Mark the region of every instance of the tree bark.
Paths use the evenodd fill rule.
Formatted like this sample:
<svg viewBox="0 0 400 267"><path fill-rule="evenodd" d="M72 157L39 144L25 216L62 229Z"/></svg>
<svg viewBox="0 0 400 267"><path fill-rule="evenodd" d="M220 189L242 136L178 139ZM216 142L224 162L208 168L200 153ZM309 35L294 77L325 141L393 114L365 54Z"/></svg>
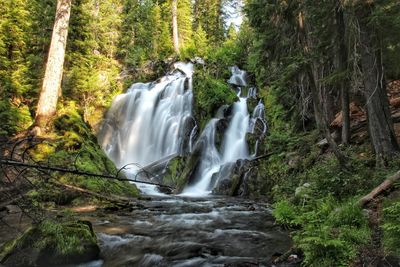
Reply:
<svg viewBox="0 0 400 267"><path fill-rule="evenodd" d="M172 0L172 19L173 37L173 41L174 49L177 54L179 54L179 36L178 31L177 12L177 0Z"/></svg>
<svg viewBox="0 0 400 267"><path fill-rule="evenodd" d="M342 143L347 145L350 141L350 98L349 94L350 86L350 82L347 74L342 78L340 82L340 94L342 114ZM341 74L345 73L347 71L348 63L348 56L345 38L346 25L345 24L343 11L339 3L339 6L336 10L336 19L338 39L338 68Z"/></svg>
<svg viewBox="0 0 400 267"><path fill-rule="evenodd" d="M328 143L334 154L338 160L339 164L344 168L346 167L347 159L343 153L340 150L338 146L332 136L328 125L326 109L321 101L319 94L319 91L317 83L316 72L312 70L317 69L317 67L311 62L306 65L305 69L308 79L313 102L314 114L316 119L317 125L319 129L325 137ZM299 36L301 45L303 46L303 50L306 55L310 53L311 42L312 42L309 38L309 36L305 22L304 15L301 11L298 16Z"/></svg>
<svg viewBox="0 0 400 267"><path fill-rule="evenodd" d="M361 65L363 74L364 90L363 92L366 99L367 115L369 133L376 157L377 165L384 165L388 159L392 158L392 156L400 151L399 146L397 142L390 111L384 78L384 74L378 34L369 23L368 18L371 14L371 6L373 3L360 3L356 8L356 15L360 29L360 39Z"/></svg>
<svg viewBox="0 0 400 267"><path fill-rule="evenodd" d="M68 31L69 22L71 10L71 0L58 0L55 20L53 28L51 43L46 66L45 75L39 99L35 120L35 126L39 127L39 129L44 129L49 124L51 117L55 115L58 98L61 93L61 84L63 72L63 68Z"/></svg>

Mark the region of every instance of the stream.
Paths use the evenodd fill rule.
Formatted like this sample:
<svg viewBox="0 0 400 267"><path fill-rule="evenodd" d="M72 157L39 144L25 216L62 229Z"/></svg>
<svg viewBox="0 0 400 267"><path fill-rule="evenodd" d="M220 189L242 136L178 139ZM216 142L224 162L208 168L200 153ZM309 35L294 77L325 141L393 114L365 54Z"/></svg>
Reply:
<svg viewBox="0 0 400 267"><path fill-rule="evenodd" d="M154 197L150 200L140 200L136 208L130 212L121 212L110 215L93 214L83 218L91 221L100 242L102 260L84 265L93 267L98 266L139 266L143 267L164 266L184 267L189 266L270 266L274 255L284 254L291 247L291 241L287 233L283 232L275 223L267 204L241 199L226 197L191 198L171 196L169 197ZM283 266L297 266L295 265L279 265Z"/></svg>

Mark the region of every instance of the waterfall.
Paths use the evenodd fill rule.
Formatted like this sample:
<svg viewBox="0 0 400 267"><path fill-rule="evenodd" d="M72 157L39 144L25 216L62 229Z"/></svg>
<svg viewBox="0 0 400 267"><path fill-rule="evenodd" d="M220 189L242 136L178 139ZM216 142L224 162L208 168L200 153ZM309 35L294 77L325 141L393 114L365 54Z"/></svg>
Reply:
<svg viewBox="0 0 400 267"><path fill-rule="evenodd" d="M174 71L153 83L136 83L131 86L126 93L119 95L114 99L101 128L99 136L99 142L111 160L120 168L129 164L126 172L129 178L134 179L137 170L163 158L176 154L177 155L183 153L187 129L192 119L192 84L193 64L180 62L174 64ZM146 192L155 193L150 185L140 188Z"/></svg>
<svg viewBox="0 0 400 267"><path fill-rule="evenodd" d="M216 140L217 125L220 119L214 118L205 126L203 131L197 139L198 126L192 117L192 105L193 97L192 86L193 64L179 62L174 64L174 71L152 83L135 83L123 94L116 96L104 121L98 137L101 145L111 160L115 163L118 168L126 167L125 172L130 179L146 180L146 177L136 177L139 169L169 158L187 153L192 153L196 149L200 151L200 159L194 175L195 184L191 185L184 189L183 195L194 196L203 196L211 193L215 184L215 174L226 171L234 166L235 162L240 159L250 159L246 135L254 131L257 120L261 120L264 124L264 131L266 131L266 125L263 120L264 116L264 106L260 100L251 117L248 111L247 102L249 98L256 99L256 88L250 88L244 97L242 94L242 88L247 87L246 72L235 66L231 68L232 76L227 82L237 90L239 100L233 104L229 123L224 133L221 148L217 147ZM155 186L136 183L140 190L146 194L159 194Z"/></svg>
<svg viewBox="0 0 400 267"><path fill-rule="evenodd" d="M215 142L216 126L218 119L212 119L206 126L198 142L202 144L202 152L200 161L200 165L195 175L195 184L188 187L183 191L182 195L187 196L202 196L210 194L212 191L212 180L213 175L219 172L223 166L229 164L230 167L233 167L233 163L240 159L249 159L248 147L246 140L246 135L249 128L250 117L248 113L247 102L247 97L241 97L241 92L240 87L247 85L246 78L246 72L235 66L231 68L232 76L227 82L238 88L238 93L239 101L233 104L232 117L223 138L222 151L220 154L216 147Z"/></svg>

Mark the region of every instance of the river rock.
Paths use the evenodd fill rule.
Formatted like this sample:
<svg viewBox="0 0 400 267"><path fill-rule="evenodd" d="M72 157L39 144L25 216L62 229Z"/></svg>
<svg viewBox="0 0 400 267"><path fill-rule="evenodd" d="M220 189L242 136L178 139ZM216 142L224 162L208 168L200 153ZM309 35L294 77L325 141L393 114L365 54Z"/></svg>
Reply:
<svg viewBox="0 0 400 267"><path fill-rule="evenodd" d="M229 121L226 119L220 119L217 123L216 127L217 127L215 144L217 148L221 148L224 138L226 130L227 129L229 125Z"/></svg>
<svg viewBox="0 0 400 267"><path fill-rule="evenodd" d="M215 187L213 191L214 194L223 195L237 196L248 197L252 196L257 195L259 185L258 176L258 170L255 162L247 160L239 160L235 163L229 163L222 166L220 172L213 175L210 185Z"/></svg>
<svg viewBox="0 0 400 267"><path fill-rule="evenodd" d="M231 195L232 193L232 186L234 181L233 177L235 176L237 165L237 163L227 163L221 167L220 171L214 174L213 175L211 179L210 185L210 189L214 187L213 194L222 195Z"/></svg>
<svg viewBox="0 0 400 267"><path fill-rule="evenodd" d="M78 264L98 259L100 250L90 222L84 221L62 223L58 223L47 220L29 229L20 237L5 244L0 251L0 263L6 266L20 267L41 266L55 266L71 264Z"/></svg>
<svg viewBox="0 0 400 267"><path fill-rule="evenodd" d="M236 194L242 197L247 197L258 196L259 192L260 185L258 169L256 165L256 162L250 161L245 161L240 171L240 175L242 176L241 181L241 182L238 189L237 190Z"/></svg>
<svg viewBox="0 0 400 267"><path fill-rule="evenodd" d="M176 179L177 180L175 192L173 193L178 193L182 192L182 191L186 185L190 184L194 184L196 181L194 181L194 174L195 174L199 164L201 156L201 145L195 147L193 152L192 153L187 159L185 162L184 167L182 171Z"/></svg>

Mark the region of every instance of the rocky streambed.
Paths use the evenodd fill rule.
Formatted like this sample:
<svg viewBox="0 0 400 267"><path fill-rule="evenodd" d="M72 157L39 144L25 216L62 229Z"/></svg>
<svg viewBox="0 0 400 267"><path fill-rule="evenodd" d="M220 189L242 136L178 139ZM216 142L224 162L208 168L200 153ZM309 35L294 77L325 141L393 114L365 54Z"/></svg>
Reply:
<svg viewBox="0 0 400 267"><path fill-rule="evenodd" d="M224 197L196 198L187 198L175 196L164 197L160 196L147 200L140 200L137 206L129 211L121 211L115 212L111 215L96 211L82 214L82 218L91 221L100 243L102 260L89 263L84 266L174 266L178 267L191 266L272 266L272 261L275 256L285 253L291 246L291 241L287 233L281 230L279 226L275 225L270 209L267 204L247 200ZM297 266L288 264L280 266Z"/></svg>

